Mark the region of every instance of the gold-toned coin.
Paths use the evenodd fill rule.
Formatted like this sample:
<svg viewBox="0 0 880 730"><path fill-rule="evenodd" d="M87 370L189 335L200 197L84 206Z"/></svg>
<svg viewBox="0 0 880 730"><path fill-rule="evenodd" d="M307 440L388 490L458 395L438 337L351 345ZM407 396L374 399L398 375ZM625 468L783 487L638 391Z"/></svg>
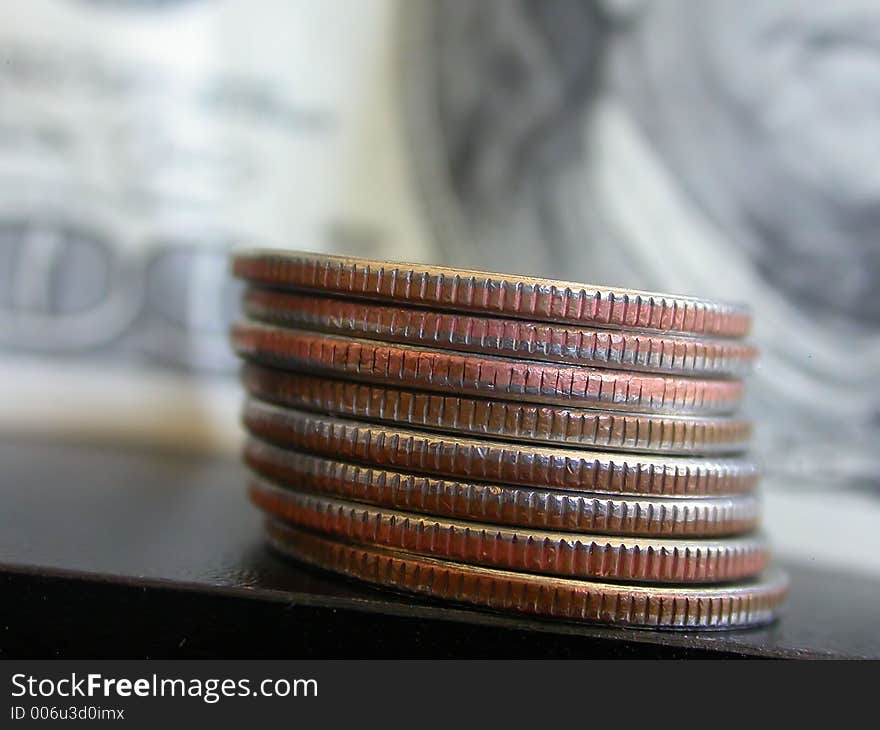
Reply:
<svg viewBox="0 0 880 730"><path fill-rule="evenodd" d="M571 325L535 322L399 306L373 302L317 296L313 293L286 292L249 286L244 295L244 311L249 318L277 325L409 345L602 368L613 368L667 374L719 377L744 375L749 371L757 353L752 346L736 341L585 328Z"/></svg>
<svg viewBox="0 0 880 730"><path fill-rule="evenodd" d="M356 380L422 390L582 407L598 407L640 412L713 415L731 412L738 406L744 391L739 380L712 380L643 374L527 361L465 353L455 353L277 327L243 320L232 328L232 342L239 354L262 363L288 369L318 372Z"/></svg>
<svg viewBox="0 0 880 730"><path fill-rule="evenodd" d="M263 400L291 407L411 428L436 430L470 436L552 443L566 446L633 451L690 454L718 454L744 451L751 433L751 424L746 420L730 417L671 416L652 414L633 414L610 410L596 410L447 395L338 380L247 364L242 369L242 382L249 393Z"/></svg>
<svg viewBox="0 0 880 730"><path fill-rule="evenodd" d="M261 479L253 479L249 495L256 506L274 516L303 528L355 543L375 545L433 557L505 569L592 579L663 583L705 583L731 581L753 576L765 568L769 558L766 541L756 534L716 539L676 539L663 537L592 535L568 532L556 532L461 521L382 508L279 487Z"/></svg>
<svg viewBox="0 0 880 730"><path fill-rule="evenodd" d="M786 576L777 570L768 571L764 576L740 583L715 586L638 585L555 577L481 567L410 554L404 552L331 540L271 519L266 526L272 548L301 562L375 585L400 591L498 610L584 621L650 628L735 628L765 624L776 618L786 595L788 583Z"/></svg>
<svg viewBox="0 0 880 730"><path fill-rule="evenodd" d="M522 276L454 269L416 264L386 262L301 252L284 252L273 249L239 252L233 259L233 274L249 281L269 286L311 290L346 296L458 311L477 312L539 321L560 322L580 325L727 337L740 337L746 335L751 324L748 309L742 306L701 299Z"/></svg>
<svg viewBox="0 0 880 730"><path fill-rule="evenodd" d="M640 497L510 486L454 480L371 467L281 448L251 437L244 447L244 462L254 473L285 486L347 500L405 511L423 513L450 518L542 529L593 533L686 537L715 537L747 532L755 528L759 517L759 502L755 495L745 494L717 497Z"/></svg>
<svg viewBox="0 0 880 730"><path fill-rule="evenodd" d="M276 444L379 467L439 475L460 479L569 490L624 494L685 495L717 495L752 491L758 479L758 470L752 462L736 458L689 458L673 456L630 454L556 448L545 445L460 438L452 435L389 427L285 408L250 399L244 409L244 424L252 434Z"/></svg>

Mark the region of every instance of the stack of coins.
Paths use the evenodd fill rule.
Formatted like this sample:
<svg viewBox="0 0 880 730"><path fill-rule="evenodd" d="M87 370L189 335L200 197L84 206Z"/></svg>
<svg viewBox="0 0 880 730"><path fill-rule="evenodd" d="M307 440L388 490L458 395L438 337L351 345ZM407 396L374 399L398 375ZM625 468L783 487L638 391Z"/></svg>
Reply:
<svg viewBox="0 0 880 730"><path fill-rule="evenodd" d="M233 327L232 342L245 361L242 377L248 396L243 415L248 437L243 457L251 472L250 497L266 513L269 544L297 560L376 585L501 610L643 627L735 627L766 623L775 617L786 590L785 575L768 568L768 545L758 532L757 469L744 455L751 428L736 412L755 350L743 340L751 321L742 307L695 299L506 275L293 252L255 251L235 255L233 273L245 280L244 319Z"/></svg>

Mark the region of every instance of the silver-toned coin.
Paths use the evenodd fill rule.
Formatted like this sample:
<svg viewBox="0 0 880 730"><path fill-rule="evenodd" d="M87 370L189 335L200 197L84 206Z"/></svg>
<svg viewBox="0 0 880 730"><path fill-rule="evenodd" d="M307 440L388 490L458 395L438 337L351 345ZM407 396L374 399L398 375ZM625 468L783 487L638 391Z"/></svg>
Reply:
<svg viewBox="0 0 880 730"><path fill-rule="evenodd" d="M550 443L569 447L698 455L741 452L747 448L752 426L748 420L731 417L707 417L625 413L621 411L573 408L486 398L473 398L359 383L279 370L245 363L241 377L246 390L259 399L290 407L410 428L436 430L467 436Z"/></svg>
<svg viewBox="0 0 880 730"><path fill-rule="evenodd" d="M407 346L271 326L249 321L238 322L232 329L232 342L239 354L249 359L286 369L316 372L359 381L462 395L581 407L597 407L639 412L709 415L725 414L737 409L743 394L743 384L737 380L713 380L644 374L520 360Z"/></svg>
<svg viewBox="0 0 880 730"><path fill-rule="evenodd" d="M316 567L385 588L498 610L582 621L650 628L738 628L766 624L777 617L788 590L788 578L781 571L773 569L754 579L733 584L688 586L623 584L603 581L591 581L493 569L411 554L405 552L332 540L273 519L267 522L267 534L272 547L283 554Z"/></svg>
<svg viewBox="0 0 880 730"><path fill-rule="evenodd" d="M282 326L418 346L593 367L622 369L667 374L718 377L742 376L748 373L756 356L756 350L748 344L736 341L585 328L563 324L545 323L393 305L368 301L317 296L313 293L287 292L248 286L243 299L245 314L252 319Z"/></svg>
<svg viewBox="0 0 880 730"><path fill-rule="evenodd" d="M748 333L751 323L748 309L744 306L688 297L513 275L453 269L428 265L387 262L311 253L273 250L240 251L233 257L233 274L258 284L299 289L459 311L468 311L540 321L563 322L580 325L727 337L741 337Z"/></svg>
<svg viewBox="0 0 880 730"><path fill-rule="evenodd" d="M676 497L632 496L501 485L450 479L378 468L281 448L251 437L244 447L244 462L254 473L284 486L341 499L405 511L480 522L574 532L681 537L715 537L748 532L757 526L760 504L754 494L744 494L714 497Z"/></svg>
<svg viewBox="0 0 880 730"><path fill-rule="evenodd" d="M339 459L396 470L433 474L459 479L558 489L621 494L682 495L711 495L734 494L753 491L758 479L758 469L751 461L739 458L693 458L566 449L546 445L461 438L452 435L389 427L289 409L249 399L244 410L244 424L250 433L270 442Z"/></svg>
<svg viewBox="0 0 880 730"><path fill-rule="evenodd" d="M758 534L721 538L681 539L651 536L616 536L548 531L453 520L335 499L321 495L277 487L263 480L252 480L250 496L256 506L274 516L301 527L353 543L375 545L422 555L491 567L552 575L631 582L672 583L680 584L725 582L752 577L766 567L769 557L766 540Z"/></svg>

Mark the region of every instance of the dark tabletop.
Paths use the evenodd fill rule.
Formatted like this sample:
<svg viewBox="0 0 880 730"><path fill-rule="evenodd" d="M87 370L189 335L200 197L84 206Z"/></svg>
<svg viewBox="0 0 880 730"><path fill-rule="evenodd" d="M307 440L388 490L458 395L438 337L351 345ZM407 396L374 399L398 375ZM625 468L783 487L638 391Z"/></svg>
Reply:
<svg viewBox="0 0 880 730"><path fill-rule="evenodd" d="M667 632L619 629L520 618L451 606L368 588L285 561L267 550L262 542L260 517L244 498L244 469L233 460L117 447L40 442L7 438L0 443L2 506L0 513L0 656L76 657L723 657L880 657L880 633L875 626L880 606L880 581L801 565L786 565L793 579L784 619L768 628L731 632Z"/></svg>

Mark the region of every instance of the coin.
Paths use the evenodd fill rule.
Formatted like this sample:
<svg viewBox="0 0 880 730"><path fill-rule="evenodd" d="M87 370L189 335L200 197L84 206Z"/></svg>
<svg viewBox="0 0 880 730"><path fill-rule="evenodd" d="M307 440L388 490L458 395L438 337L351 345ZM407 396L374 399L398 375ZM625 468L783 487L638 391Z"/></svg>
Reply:
<svg viewBox="0 0 880 730"><path fill-rule="evenodd" d="M445 517L555 530L617 534L710 537L748 532L758 524L759 500L752 494L696 498L629 497L595 493L567 491L478 483L387 470L280 448L252 437L245 443L243 460L254 473L284 485L341 499Z"/></svg>
<svg viewBox="0 0 880 730"><path fill-rule="evenodd" d="M682 375L741 376L747 373L756 355L755 348L741 342L613 331L413 308L249 287L244 294L244 311L252 319L283 326L419 346L570 364Z"/></svg>
<svg viewBox="0 0 880 730"><path fill-rule="evenodd" d="M332 540L292 527L277 520L267 522L267 533L271 546L280 553L316 567L372 584L400 591L498 610L569 619L650 628L729 628L753 626L768 623L776 618L787 591L788 581L783 573L773 569L757 579L719 586L647 586L544 576L463 564L375 547L360 546Z"/></svg>
<svg viewBox="0 0 880 730"><path fill-rule="evenodd" d="M479 399L391 388L313 376L247 364L242 369L242 381L248 392L260 399L295 408L408 427L445 431L471 436L556 443L564 446L669 453L712 454L735 452L745 450L752 427L747 420L726 417L666 416L571 408L489 399Z"/></svg>
<svg viewBox="0 0 880 730"><path fill-rule="evenodd" d="M729 581L751 576L766 567L768 556L766 541L759 535L751 534L722 538L683 539L663 536L633 536L551 531L529 526L507 526L419 514L348 501L277 485L263 478L253 478L250 487L250 498L256 506L273 515L307 529L329 534L337 538L487 566L559 575L619 580L676 583Z"/></svg>
<svg viewBox="0 0 880 730"><path fill-rule="evenodd" d="M480 312L516 318L594 326L726 337L743 337L751 326L747 308L737 305L687 297L512 275L453 269L415 264L386 262L310 253L256 250L237 253L233 258L233 274L249 281L271 286L313 290L341 295L454 310Z"/></svg>
<svg viewBox="0 0 880 730"><path fill-rule="evenodd" d="M758 478L758 470L750 461L735 458L715 459L616 453L556 448L545 445L460 438L451 435L390 427L283 408L249 398L245 406L243 421L252 434L276 444L370 465L471 480L556 489L624 494L687 495L711 495L738 493L753 490Z"/></svg>
<svg viewBox="0 0 880 730"><path fill-rule="evenodd" d="M749 535L719 539L676 539L660 537L632 537L544 531L534 528L515 528L475 522L457 521L360 504L274 486L264 480L253 480L250 489L251 502L268 513L303 528L327 534L337 539L380 546L423 555L505 569L584 578L660 583L704 583L730 581L751 577L765 568L768 561L767 543L760 535Z"/></svg>
<svg viewBox="0 0 880 730"><path fill-rule="evenodd" d="M573 406L592 406L637 411L702 415L711 415L733 411L742 397L742 382L734 380L711 380L642 374L441 351L270 326L243 320L232 327L232 341L239 354L266 364L327 374L375 383L452 393Z"/></svg>
<svg viewBox="0 0 880 730"><path fill-rule="evenodd" d="M676 539L660 537L632 537L544 531L534 528L515 528L475 522L457 521L376 507L278 487L257 478L251 482L250 497L255 505L270 514L302 528L327 534L334 538L489 567L572 577L658 583L705 583L731 581L751 577L765 568L768 561L767 542L759 534L717 539Z"/></svg>

